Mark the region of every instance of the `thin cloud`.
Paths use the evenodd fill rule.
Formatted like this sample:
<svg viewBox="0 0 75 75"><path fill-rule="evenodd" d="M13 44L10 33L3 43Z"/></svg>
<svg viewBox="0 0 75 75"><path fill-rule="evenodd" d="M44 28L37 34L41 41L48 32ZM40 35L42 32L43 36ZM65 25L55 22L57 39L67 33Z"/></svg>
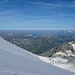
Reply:
<svg viewBox="0 0 75 75"><path fill-rule="evenodd" d="M0 5L3 5L8 3L10 1L8 0L2 0L1 2L0 0Z"/></svg>
<svg viewBox="0 0 75 75"><path fill-rule="evenodd" d="M70 12L70 14L60 13L60 16L65 17L66 17L70 18L75 16L75 14L71 14Z"/></svg>
<svg viewBox="0 0 75 75"><path fill-rule="evenodd" d="M60 2L62 1L56 3L52 3L40 2L34 2L32 3L41 7L48 8L48 9L61 7L74 8L75 8L75 2L67 3L69 2Z"/></svg>

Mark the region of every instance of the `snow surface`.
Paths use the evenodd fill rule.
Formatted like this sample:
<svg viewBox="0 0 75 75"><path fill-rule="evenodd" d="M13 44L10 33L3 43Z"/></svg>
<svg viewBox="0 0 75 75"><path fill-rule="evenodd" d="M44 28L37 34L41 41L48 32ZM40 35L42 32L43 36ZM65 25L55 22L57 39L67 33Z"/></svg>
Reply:
<svg viewBox="0 0 75 75"><path fill-rule="evenodd" d="M75 44L73 44L74 41L70 42L67 42L72 45L74 50L75 50Z"/></svg>
<svg viewBox="0 0 75 75"><path fill-rule="evenodd" d="M72 44L72 45L75 51L75 44Z"/></svg>
<svg viewBox="0 0 75 75"><path fill-rule="evenodd" d="M62 58L63 57L48 57L38 56L40 59L41 60L45 62L56 66L64 69L72 72L75 72L75 55L74 57L73 55L74 59L71 57ZM71 60L69 62L68 58Z"/></svg>
<svg viewBox="0 0 75 75"><path fill-rule="evenodd" d="M75 75L75 73L62 69L52 65L44 62L40 60L37 56L25 50L10 43L6 41L0 37L0 75Z"/></svg>

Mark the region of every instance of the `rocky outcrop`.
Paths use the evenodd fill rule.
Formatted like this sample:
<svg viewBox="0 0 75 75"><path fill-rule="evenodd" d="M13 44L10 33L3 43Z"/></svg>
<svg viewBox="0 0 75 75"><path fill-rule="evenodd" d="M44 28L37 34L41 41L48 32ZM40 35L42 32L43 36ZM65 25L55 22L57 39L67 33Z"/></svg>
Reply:
<svg viewBox="0 0 75 75"><path fill-rule="evenodd" d="M57 47L51 49L39 55L50 57L53 56L62 56L75 54L75 52L72 45L70 43L66 42L67 43L64 43L60 45Z"/></svg>
<svg viewBox="0 0 75 75"><path fill-rule="evenodd" d="M57 51L60 51L65 52L67 50L72 50L70 51L74 52L73 46L67 42L65 43L64 43L57 48Z"/></svg>

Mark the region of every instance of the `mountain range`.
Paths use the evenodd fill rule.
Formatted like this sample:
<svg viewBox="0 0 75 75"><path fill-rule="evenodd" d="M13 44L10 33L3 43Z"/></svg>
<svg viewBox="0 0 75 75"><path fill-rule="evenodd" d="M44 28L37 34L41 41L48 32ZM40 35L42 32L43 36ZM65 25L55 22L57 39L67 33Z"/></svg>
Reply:
<svg viewBox="0 0 75 75"><path fill-rule="evenodd" d="M0 31L0 36L6 40L16 45L29 51L36 54L40 54L46 51L48 51L55 47L56 47L66 42L68 42L75 41L75 31L69 30L71 31L66 30L68 31L60 30L62 31L58 30L49 30L51 31L45 30L37 30L39 31L35 30L28 30L30 31L22 30L3 30L5 31Z"/></svg>

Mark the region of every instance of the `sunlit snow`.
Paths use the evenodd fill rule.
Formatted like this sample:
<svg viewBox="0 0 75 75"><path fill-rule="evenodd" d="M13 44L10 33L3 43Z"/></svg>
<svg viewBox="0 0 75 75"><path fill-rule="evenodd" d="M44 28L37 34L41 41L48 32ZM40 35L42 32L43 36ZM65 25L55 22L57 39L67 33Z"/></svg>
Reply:
<svg viewBox="0 0 75 75"><path fill-rule="evenodd" d="M50 64L46 63L42 61L35 55L27 51L12 44L6 41L0 37L0 75L75 75L75 73L68 71L67 71L63 69L61 69L57 67Z"/></svg>

